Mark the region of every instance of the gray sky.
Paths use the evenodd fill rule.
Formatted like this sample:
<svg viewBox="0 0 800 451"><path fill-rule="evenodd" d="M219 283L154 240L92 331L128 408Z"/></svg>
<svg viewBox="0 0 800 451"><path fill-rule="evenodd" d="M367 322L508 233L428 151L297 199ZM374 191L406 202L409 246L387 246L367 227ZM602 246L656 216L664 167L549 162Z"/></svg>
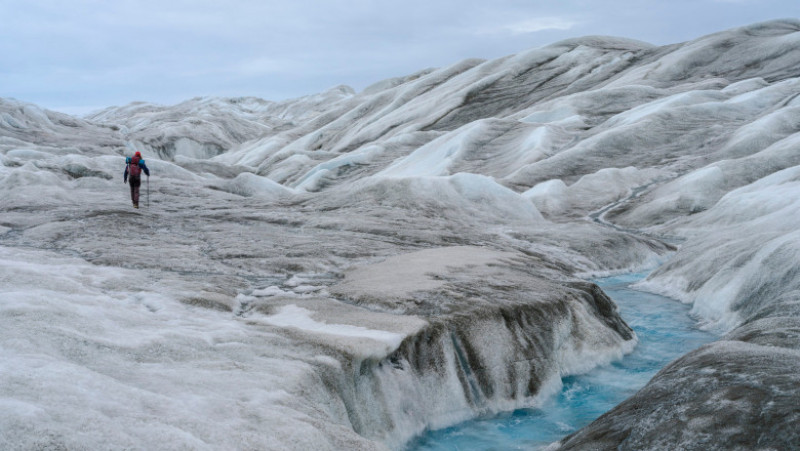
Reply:
<svg viewBox="0 0 800 451"><path fill-rule="evenodd" d="M412 73L424 68L446 66L468 57L493 58L556 42L561 39L587 35L611 35L638 39L659 45L682 42L710 33L765 20L800 17L799 0L527 0L423 0L379 1L357 0L323 1L301 0L0 0L0 95L72 113L141 100L169 105L196 96L257 96L275 101L317 92L344 83L359 90L378 80Z"/></svg>

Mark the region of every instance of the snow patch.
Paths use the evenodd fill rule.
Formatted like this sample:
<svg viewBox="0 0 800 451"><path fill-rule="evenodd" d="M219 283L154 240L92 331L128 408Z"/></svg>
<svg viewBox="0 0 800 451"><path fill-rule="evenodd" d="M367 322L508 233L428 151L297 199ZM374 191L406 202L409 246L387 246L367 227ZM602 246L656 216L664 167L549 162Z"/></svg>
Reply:
<svg viewBox="0 0 800 451"><path fill-rule="evenodd" d="M277 314L264 317L263 321L274 326L299 329L305 332L353 338L364 338L384 343L391 349L396 349L405 337L405 335L386 331L369 329L364 327L341 324L330 324L314 320L311 316L313 312L293 304L282 306Z"/></svg>

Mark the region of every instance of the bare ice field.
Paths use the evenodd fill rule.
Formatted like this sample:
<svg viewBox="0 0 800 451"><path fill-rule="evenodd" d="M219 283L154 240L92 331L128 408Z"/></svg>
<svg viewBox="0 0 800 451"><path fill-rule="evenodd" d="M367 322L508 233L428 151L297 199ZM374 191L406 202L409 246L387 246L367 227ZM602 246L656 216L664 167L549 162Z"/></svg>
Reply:
<svg viewBox="0 0 800 451"><path fill-rule="evenodd" d="M618 38L586 36L494 60L472 60L379 82L358 93L346 86L282 103L253 98L197 98L172 106L137 103L76 118L12 99L0 99L0 449L399 449L420 433L483 415L540 405L560 390L563 378L606 365L635 350L638 339L609 297L588 278L653 269L637 287L688 303L698 324L722 337L670 363L641 390L585 428L551 445L552 449L785 449L800 448L800 171L800 22L788 20L755 24L664 47ZM140 209L133 209L123 177L126 156L140 150L152 174L142 180Z"/></svg>

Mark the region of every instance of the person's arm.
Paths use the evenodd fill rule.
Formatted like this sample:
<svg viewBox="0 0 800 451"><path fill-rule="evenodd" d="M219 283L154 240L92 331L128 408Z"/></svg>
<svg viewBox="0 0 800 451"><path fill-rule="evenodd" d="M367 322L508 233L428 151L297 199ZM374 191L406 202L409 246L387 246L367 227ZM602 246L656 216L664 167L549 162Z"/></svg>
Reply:
<svg viewBox="0 0 800 451"><path fill-rule="evenodd" d="M139 165L143 170L148 177L150 176L150 174L149 170L146 165L144 160L140 160L139 163Z"/></svg>
<svg viewBox="0 0 800 451"><path fill-rule="evenodd" d="M127 183L128 171L128 165L126 164L124 172L124 178L123 176L124 183Z"/></svg>

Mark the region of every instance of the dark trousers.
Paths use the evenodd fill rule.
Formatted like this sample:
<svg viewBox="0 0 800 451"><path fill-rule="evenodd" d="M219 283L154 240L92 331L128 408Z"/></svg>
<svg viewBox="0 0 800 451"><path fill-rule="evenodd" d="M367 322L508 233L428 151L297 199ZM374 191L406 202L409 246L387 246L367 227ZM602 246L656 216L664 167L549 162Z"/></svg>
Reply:
<svg viewBox="0 0 800 451"><path fill-rule="evenodd" d="M138 205L139 201L139 196L141 181L141 176L129 176L129 181L131 193L131 199L134 205Z"/></svg>

